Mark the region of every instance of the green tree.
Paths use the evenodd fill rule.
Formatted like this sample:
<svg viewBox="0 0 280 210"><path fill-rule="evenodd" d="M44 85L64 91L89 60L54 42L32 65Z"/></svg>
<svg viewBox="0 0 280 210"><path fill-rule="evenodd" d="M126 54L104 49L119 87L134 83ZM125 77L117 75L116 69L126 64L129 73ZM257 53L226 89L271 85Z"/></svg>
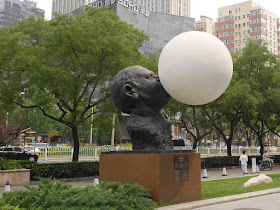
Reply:
<svg viewBox="0 0 280 210"><path fill-rule="evenodd" d="M231 148L232 142L234 135L234 133L237 128L237 126L240 121L242 116L243 110L247 110L251 108L254 104L254 100L255 98L250 95L250 87L247 83L242 80L238 80L237 73L234 72L233 77L231 83L223 95L216 100L212 102L207 105L203 106L205 112L216 130L220 134L227 146L227 155L231 157Z"/></svg>
<svg viewBox="0 0 280 210"><path fill-rule="evenodd" d="M31 17L27 20L18 22L15 27L0 29L0 47L1 97L8 105L15 104L23 108L34 108L40 110L44 116L70 127L74 144L74 150L73 161L77 161L79 152L79 140L78 127L86 120L101 109L110 96L109 85L112 78L118 71L128 66L138 64L143 57L138 50L148 37L131 25L121 21L115 12L106 7L95 9L87 7L81 16L56 15L55 20L45 21L42 16L37 19ZM91 107L96 107L95 112L91 113Z"/></svg>
<svg viewBox="0 0 280 210"><path fill-rule="evenodd" d="M180 124L184 127L187 132L187 133L191 135L193 139L193 149L195 149L196 148L198 143L205 137L211 133L213 129L213 127L207 116L204 112L202 108L202 106L195 106L183 104L173 99L172 99L166 107L165 109L168 114L168 115L172 120L173 123L177 123L180 122Z"/></svg>
<svg viewBox="0 0 280 210"><path fill-rule="evenodd" d="M106 114L102 113L96 115L94 121L94 125L96 121L97 124L98 122L98 126L95 128L94 137L95 140L98 145L111 145L111 141L112 129L113 126L112 121L112 114ZM121 143L122 138L119 120L118 114L115 118L115 125L114 140L115 144L117 144Z"/></svg>
<svg viewBox="0 0 280 210"><path fill-rule="evenodd" d="M11 112L9 112L9 122L18 123L20 123L21 127L21 129L25 129L29 127L30 127L39 134L42 133L48 133L52 130L61 131L60 127L63 126L63 125L48 118L47 118L42 114L40 110L36 109L23 109L19 107L14 108L16 109L11 110Z"/></svg>
<svg viewBox="0 0 280 210"><path fill-rule="evenodd" d="M244 49L234 57L235 64L234 71L237 72L240 80L245 80L250 87L252 97L256 98L254 106L249 109L244 110L242 114L242 122L254 132L257 137L259 145L261 146L261 155L264 151L264 144L263 139L270 131L274 131L280 126L279 115L279 107L280 103L279 84L280 79L279 74L279 62L277 56L269 52L265 44L259 42L255 43L252 41L248 41Z"/></svg>
<svg viewBox="0 0 280 210"><path fill-rule="evenodd" d="M5 120L5 117L1 116L0 119L0 146L11 144L15 141L17 137L20 132L20 124L12 123L7 123L9 122Z"/></svg>

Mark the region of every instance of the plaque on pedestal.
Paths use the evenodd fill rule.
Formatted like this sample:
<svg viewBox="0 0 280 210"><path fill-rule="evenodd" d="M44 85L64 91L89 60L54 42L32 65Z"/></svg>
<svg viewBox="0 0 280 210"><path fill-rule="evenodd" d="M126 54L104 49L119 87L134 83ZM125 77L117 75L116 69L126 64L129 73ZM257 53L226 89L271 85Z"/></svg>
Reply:
<svg viewBox="0 0 280 210"><path fill-rule="evenodd" d="M197 200L201 200L201 168L200 155L191 150L172 150L170 151L154 151L150 152L140 151L112 152L102 153L100 157L100 181L115 181L123 183L136 183L145 187L152 194L152 199L160 205L166 205Z"/></svg>

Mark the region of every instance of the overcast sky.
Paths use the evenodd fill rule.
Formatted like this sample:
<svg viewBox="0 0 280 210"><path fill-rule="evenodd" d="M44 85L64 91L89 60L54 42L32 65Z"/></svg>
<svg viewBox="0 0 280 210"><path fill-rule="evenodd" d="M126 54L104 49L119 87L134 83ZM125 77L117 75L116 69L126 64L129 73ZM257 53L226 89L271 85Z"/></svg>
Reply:
<svg viewBox="0 0 280 210"><path fill-rule="evenodd" d="M191 17L196 18L194 19L199 20L201 15L204 15L209 17L216 21L217 15L217 8L222 7L246 1L244 0L191 0ZM254 0L254 1L259 3L265 7L267 9L279 16L280 16L280 1L278 0ZM48 20L51 19L51 14L52 0L37 0L38 4L37 6L45 10L45 15Z"/></svg>

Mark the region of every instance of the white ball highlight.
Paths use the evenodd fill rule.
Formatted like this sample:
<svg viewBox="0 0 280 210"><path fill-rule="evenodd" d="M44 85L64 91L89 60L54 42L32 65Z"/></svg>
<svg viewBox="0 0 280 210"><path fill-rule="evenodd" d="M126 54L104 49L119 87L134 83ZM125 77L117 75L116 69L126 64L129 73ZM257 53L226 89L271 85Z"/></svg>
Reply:
<svg viewBox="0 0 280 210"><path fill-rule="evenodd" d="M231 81L233 70L233 64L231 56L227 48L222 41L212 35L205 32L192 31L180 34L169 41L163 49L160 56L158 68L160 80L165 90L175 99L185 104L194 105L200 105L208 103L218 98L226 89Z"/></svg>

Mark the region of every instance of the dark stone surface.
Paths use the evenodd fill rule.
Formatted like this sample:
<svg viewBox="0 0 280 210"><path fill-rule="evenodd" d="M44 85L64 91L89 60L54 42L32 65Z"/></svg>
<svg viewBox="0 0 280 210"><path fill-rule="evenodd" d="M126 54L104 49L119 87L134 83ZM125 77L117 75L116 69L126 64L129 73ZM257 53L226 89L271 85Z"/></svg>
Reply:
<svg viewBox="0 0 280 210"><path fill-rule="evenodd" d="M133 66L124 69L117 74L113 82L111 92L114 103L119 110L124 113L131 114L127 122L127 129L133 144L133 150L155 151L158 150L172 150L173 148L171 128L170 123L162 111L162 107L169 102L170 97L162 86L158 77L151 71L140 66Z"/></svg>
<svg viewBox="0 0 280 210"><path fill-rule="evenodd" d="M105 152L101 152L101 154L183 154L196 153L196 150L165 150L149 151L138 150L134 150L132 151L115 151Z"/></svg>

